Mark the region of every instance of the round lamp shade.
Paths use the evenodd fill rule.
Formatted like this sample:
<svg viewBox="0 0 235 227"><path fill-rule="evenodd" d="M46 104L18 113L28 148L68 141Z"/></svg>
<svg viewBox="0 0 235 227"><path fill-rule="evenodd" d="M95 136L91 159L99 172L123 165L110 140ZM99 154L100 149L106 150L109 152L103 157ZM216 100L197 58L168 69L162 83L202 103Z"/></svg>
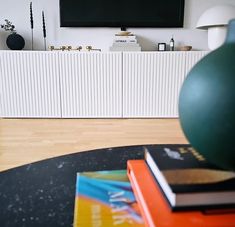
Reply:
<svg viewBox="0 0 235 227"><path fill-rule="evenodd" d="M222 168L235 170L235 59L235 20L232 20L229 25L228 33L224 45L209 54L205 57L197 64L192 68L182 86L179 98L179 115L181 126L186 137L194 148L211 162Z"/></svg>
<svg viewBox="0 0 235 227"><path fill-rule="evenodd" d="M197 23L196 27L202 29L208 29L209 27L226 26L230 20L235 18L235 6L231 5L219 5L215 6L206 10L200 17Z"/></svg>
<svg viewBox="0 0 235 227"><path fill-rule="evenodd" d="M213 50L219 47L224 43L227 31L227 25L230 20L235 18L235 6L231 5L219 5L211 8L205 11L200 17L197 23L197 28L207 30L208 28L208 46L210 50Z"/></svg>

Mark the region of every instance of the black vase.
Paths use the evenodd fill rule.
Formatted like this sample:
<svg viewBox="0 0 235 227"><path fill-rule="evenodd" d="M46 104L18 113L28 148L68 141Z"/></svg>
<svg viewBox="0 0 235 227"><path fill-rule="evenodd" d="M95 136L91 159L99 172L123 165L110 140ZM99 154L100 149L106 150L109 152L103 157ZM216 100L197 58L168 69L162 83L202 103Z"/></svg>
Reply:
<svg viewBox="0 0 235 227"><path fill-rule="evenodd" d="M23 49L25 45L25 41L23 37L20 35L16 33L14 33L10 34L7 38L6 43L9 49L14 50L21 50Z"/></svg>

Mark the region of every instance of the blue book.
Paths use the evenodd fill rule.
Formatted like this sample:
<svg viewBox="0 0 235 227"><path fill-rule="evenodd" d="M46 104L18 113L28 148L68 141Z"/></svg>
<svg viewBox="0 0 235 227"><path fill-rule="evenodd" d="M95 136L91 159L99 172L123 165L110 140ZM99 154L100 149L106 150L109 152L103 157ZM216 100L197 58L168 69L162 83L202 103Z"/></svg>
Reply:
<svg viewBox="0 0 235 227"><path fill-rule="evenodd" d="M113 170L111 171L107 171L85 172L77 174L76 193L75 201L74 218L74 227L92 227L96 226L109 227L115 226L126 227L134 226L139 227L145 226L143 220L140 214L140 210L131 187L131 185L128 179L126 170Z"/></svg>

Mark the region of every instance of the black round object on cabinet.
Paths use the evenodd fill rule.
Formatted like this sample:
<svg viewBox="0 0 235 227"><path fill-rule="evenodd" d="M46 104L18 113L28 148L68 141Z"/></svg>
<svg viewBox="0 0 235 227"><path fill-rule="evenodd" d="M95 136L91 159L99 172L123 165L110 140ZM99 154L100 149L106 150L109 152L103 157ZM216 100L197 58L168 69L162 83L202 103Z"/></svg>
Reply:
<svg viewBox="0 0 235 227"><path fill-rule="evenodd" d="M9 49L14 50L21 50L23 49L25 45L25 41L23 37L20 35L16 33L14 33L10 34L7 38L6 43Z"/></svg>

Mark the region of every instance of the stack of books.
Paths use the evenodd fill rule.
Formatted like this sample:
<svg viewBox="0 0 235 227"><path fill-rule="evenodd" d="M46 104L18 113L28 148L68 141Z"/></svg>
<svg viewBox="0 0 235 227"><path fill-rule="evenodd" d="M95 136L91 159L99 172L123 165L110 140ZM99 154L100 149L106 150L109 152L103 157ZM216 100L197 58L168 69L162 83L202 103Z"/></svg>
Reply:
<svg viewBox="0 0 235 227"><path fill-rule="evenodd" d="M141 48L137 41L137 40L136 36L132 34L126 35L124 35L116 34L112 45L110 48L110 51L141 51Z"/></svg>
<svg viewBox="0 0 235 227"><path fill-rule="evenodd" d="M116 170L78 173L77 178L74 218L74 226L84 227L101 226L118 226L129 227L133 226L160 227L235 227L235 173L221 169L210 163L189 145L158 145L145 147L145 158L142 160L129 160L127 163L127 170Z"/></svg>
<svg viewBox="0 0 235 227"><path fill-rule="evenodd" d="M132 160L128 161L128 176L130 181L140 208L143 217L147 226L168 227L174 226L187 227L209 226L212 227L235 227L235 173L218 168L209 162L189 145L160 145L158 146L149 146L145 151L145 160Z"/></svg>

